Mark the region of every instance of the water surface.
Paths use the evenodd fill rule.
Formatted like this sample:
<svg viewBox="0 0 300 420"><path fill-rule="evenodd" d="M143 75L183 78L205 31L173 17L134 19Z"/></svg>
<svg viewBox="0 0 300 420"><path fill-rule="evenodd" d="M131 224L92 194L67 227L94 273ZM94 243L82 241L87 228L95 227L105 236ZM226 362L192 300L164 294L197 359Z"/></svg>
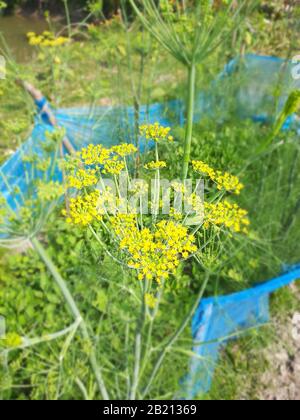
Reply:
<svg viewBox="0 0 300 420"><path fill-rule="evenodd" d="M15 59L19 62L24 62L29 61L32 55L32 47L29 46L26 34L31 31L33 32L40 33L47 29L47 23L42 18L32 17L26 17L18 15L14 15L16 16L2 17L0 15L0 31L4 36L7 43L12 52Z"/></svg>

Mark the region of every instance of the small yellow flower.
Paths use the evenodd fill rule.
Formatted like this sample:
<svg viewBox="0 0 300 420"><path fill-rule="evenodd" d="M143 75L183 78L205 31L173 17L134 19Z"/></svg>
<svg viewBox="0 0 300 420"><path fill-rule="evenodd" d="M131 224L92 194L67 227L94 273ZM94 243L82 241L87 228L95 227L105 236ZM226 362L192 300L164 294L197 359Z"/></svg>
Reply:
<svg viewBox="0 0 300 420"><path fill-rule="evenodd" d="M226 172L224 174L219 171L218 171L215 178L215 182L217 183L217 188L220 190L224 189L229 192L232 192L238 195L239 195L244 186L240 181L239 178Z"/></svg>
<svg viewBox="0 0 300 420"><path fill-rule="evenodd" d="M144 166L145 169L152 170L157 170L162 169L167 167L167 165L165 161L152 161Z"/></svg>
<svg viewBox="0 0 300 420"><path fill-rule="evenodd" d="M105 148L101 145L96 145L90 144L87 148L83 148L78 154L79 156L83 161L85 165L103 165L110 157L110 150L109 150Z"/></svg>
<svg viewBox="0 0 300 420"><path fill-rule="evenodd" d="M56 58L55 56L53 60L54 64L59 65L61 64L61 60L57 55Z"/></svg>
<svg viewBox="0 0 300 420"><path fill-rule="evenodd" d="M201 161L193 161L192 164L194 171L207 176L213 181L217 184L217 188L220 190L224 189L229 192L232 192L239 195L244 186L240 181L238 177L232 175L227 172L223 173L215 170L205 163Z"/></svg>
<svg viewBox="0 0 300 420"><path fill-rule="evenodd" d="M158 122L154 124L142 125L140 127L140 135L145 137L148 140L152 140L156 142L158 142L166 140L170 142L174 141L174 137L170 135L171 128L169 127L165 127L161 126Z"/></svg>
<svg viewBox="0 0 300 420"><path fill-rule="evenodd" d="M58 182L51 181L47 183L39 182L37 188L37 192L38 198L42 201L51 201L58 200L64 193L64 189L62 185Z"/></svg>
<svg viewBox="0 0 300 420"><path fill-rule="evenodd" d="M80 225L85 227L91 224L95 221L101 221L103 217L103 211L99 210L99 206L100 192L94 192L83 196L79 196L70 200L70 208L69 215L67 214L67 222L71 224ZM66 215L66 211L63 211L63 215Z"/></svg>
<svg viewBox="0 0 300 420"><path fill-rule="evenodd" d="M104 169L103 172L104 174L119 175L125 168L125 164L123 161L119 161L112 158L112 159L107 160L104 165Z"/></svg>
<svg viewBox="0 0 300 420"><path fill-rule="evenodd" d="M116 146L111 147L111 151L121 157L125 157L130 155L136 153L138 149L132 144L128 144L124 143Z"/></svg>
<svg viewBox="0 0 300 420"><path fill-rule="evenodd" d="M192 161L192 164L194 171L200 173L200 174L209 176L212 179L216 178L215 177L215 170L212 168L207 164L201 161Z"/></svg>
<svg viewBox="0 0 300 420"><path fill-rule="evenodd" d="M176 181L173 181L171 184L172 187L176 193L182 193L182 195L185 191L185 187L184 183Z"/></svg>
<svg viewBox="0 0 300 420"><path fill-rule="evenodd" d="M43 37L39 36L34 36L29 39L29 45L33 46L37 46L42 44L43 40Z"/></svg>
<svg viewBox="0 0 300 420"><path fill-rule="evenodd" d="M182 213L177 211L174 207L170 208L170 217L177 221L181 221L183 219L183 215Z"/></svg>
<svg viewBox="0 0 300 420"><path fill-rule="evenodd" d="M61 36L56 38L54 33L48 31L44 31L42 35L37 35L36 33L32 32L28 32L27 36L29 41L30 46L52 47L56 47L61 46L71 41L69 40L71 39Z"/></svg>
<svg viewBox="0 0 300 420"><path fill-rule="evenodd" d="M146 293L145 296L145 303L150 309L154 309L156 305L157 301L157 300L152 294Z"/></svg>
<svg viewBox="0 0 300 420"><path fill-rule="evenodd" d="M195 237L188 234L188 229L172 220L162 221L156 224L153 232L148 228L139 229L134 215L118 215L112 222L112 226L116 234L120 239L120 249L124 251L128 254L128 268L139 269L138 278L139 280L148 279L148 280L155 279L159 284L162 279L167 279L170 275L175 273L182 257L187 258L198 249L195 243Z"/></svg>
<svg viewBox="0 0 300 420"><path fill-rule="evenodd" d="M248 216L248 212L246 210L242 209L236 204L232 204L226 200L224 202L220 202L216 204L209 203L205 203L205 220L204 227L208 228L208 227L212 225L219 226L224 226L229 229L236 233L243 233L247 234L250 223Z"/></svg>
<svg viewBox="0 0 300 420"><path fill-rule="evenodd" d="M74 176L69 176L68 179L68 186L71 188L75 188L79 190L83 188L93 186L97 184L98 182L98 178L96 174L96 170L94 169L79 169Z"/></svg>

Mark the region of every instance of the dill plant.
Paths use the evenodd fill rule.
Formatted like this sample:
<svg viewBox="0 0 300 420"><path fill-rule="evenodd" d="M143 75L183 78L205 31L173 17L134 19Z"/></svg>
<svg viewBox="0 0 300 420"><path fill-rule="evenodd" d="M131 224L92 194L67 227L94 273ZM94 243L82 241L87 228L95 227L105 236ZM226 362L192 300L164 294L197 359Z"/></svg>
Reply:
<svg viewBox="0 0 300 420"><path fill-rule="evenodd" d="M168 0L143 0L139 2L135 0L129 0L134 10L147 30L155 37L159 44L187 69L188 74L186 110L187 114L186 121L186 128L182 174L184 180L187 176L190 158L194 116L197 70L197 66L210 56L216 49L220 47L241 21L246 10L254 5L256 1L227 1L218 2L209 0L187 1L177 0L173 2Z"/></svg>
<svg viewBox="0 0 300 420"><path fill-rule="evenodd" d="M144 174L145 179L136 180L132 178L130 169L138 149L132 144L121 144L108 149L100 145L90 145L65 161L65 169L69 188L76 193L70 202L70 209L62 211L67 222L90 232L90 241L95 241L110 259L121 267L127 279L125 291L133 296L140 308L137 315L135 331L128 331L126 349L125 376L120 372L116 374L118 378L121 398L138 399L148 398L160 372L168 354L174 347L185 330L207 287L211 273L218 260L218 246L220 253L223 240L231 241L232 235L248 235L250 222L246 211L227 198L228 194L238 195L243 187L238 178L228 173L222 173L200 161L193 161L193 169L197 175L206 178L210 198L203 202L195 192L188 192L184 183L173 181L172 186L172 198L174 203L184 191L189 207L187 215L172 206L169 214L163 215L160 193L162 178L162 171L168 171L168 162L160 160L160 148L166 144L174 141L170 128L155 124L140 126L140 138L155 143L155 160L140 165L139 172ZM164 295L183 266L189 263L192 258L202 267L202 279L193 303L174 332L168 335L161 345L153 342L156 319L164 299ZM149 189L146 179L154 177L154 190L149 204ZM215 258L210 257L210 262L205 254L211 244L215 247ZM111 365L111 361L103 359L103 372ZM129 196L123 195L124 187L123 180L126 180ZM105 384L109 380L104 374L103 379ZM150 213L144 209L149 206ZM128 352L132 354L132 358L128 357Z"/></svg>

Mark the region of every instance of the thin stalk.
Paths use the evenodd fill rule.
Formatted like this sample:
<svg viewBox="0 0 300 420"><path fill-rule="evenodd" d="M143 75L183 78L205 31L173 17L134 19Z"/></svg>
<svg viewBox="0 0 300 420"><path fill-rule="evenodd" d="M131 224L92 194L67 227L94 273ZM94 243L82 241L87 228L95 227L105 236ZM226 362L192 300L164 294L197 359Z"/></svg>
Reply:
<svg viewBox="0 0 300 420"><path fill-rule="evenodd" d="M104 400L109 400L109 396L103 380L102 373L97 361L96 355L92 343L86 324L76 304L74 299L69 290L64 280L60 274L57 268L38 239L33 237L31 240L33 246L38 253L40 257L43 261L52 275L57 285L61 291L64 297L68 307L70 311L76 320L81 319L82 321L79 326L83 337L87 342L91 344L90 354L89 357L91 366L96 378L99 389L102 396Z"/></svg>
<svg viewBox="0 0 300 420"><path fill-rule="evenodd" d="M152 348L152 336L154 325L155 320L159 309L164 289L164 282L163 282L157 296L157 300L156 305L153 312L150 316L150 324L148 330L145 349L145 353L143 359L143 363L140 374L141 378L145 370L151 354Z"/></svg>
<svg viewBox="0 0 300 420"><path fill-rule="evenodd" d="M187 177L190 159L192 138L193 129L194 111L195 104L196 72L196 67L195 63L191 63L193 64L189 67L188 88L187 111L186 134L185 136L184 155L182 173L182 178L184 181Z"/></svg>
<svg viewBox="0 0 300 420"><path fill-rule="evenodd" d="M147 385L146 386L142 394L142 400L146 397L150 390L153 382L164 360L167 353L174 344L178 339L189 323L195 311L199 305L202 298L206 289L210 276L207 272L202 286L200 289L194 304L189 312L178 329L174 334L169 340L161 352L155 364Z"/></svg>
<svg viewBox="0 0 300 420"><path fill-rule="evenodd" d="M141 312L137 323L137 328L135 342L135 354L134 369L132 385L130 393L130 400L135 400L139 382L141 362L142 344L142 334L145 322L146 311L145 304L145 294L147 286L144 282L142 292Z"/></svg>
<svg viewBox="0 0 300 420"><path fill-rule="evenodd" d="M62 330L52 334L48 334L38 338L34 338L28 339L29 338L24 338L22 343L18 346L3 350L8 353L11 351L19 350L23 350L40 344L43 343L53 341L58 339L68 334L76 331L83 319L79 318L73 323L73 324L66 328ZM0 357L1 355L3 353L0 353Z"/></svg>
<svg viewBox="0 0 300 420"><path fill-rule="evenodd" d="M102 247L106 254L116 262L121 265L123 264L122 262L115 257L110 252L105 245L99 236L95 231L91 225L89 225L89 229L97 241Z"/></svg>
<svg viewBox="0 0 300 420"><path fill-rule="evenodd" d="M155 173L155 193L154 204L155 210L154 208L153 222L155 225L160 209L160 171L158 168ZM156 161L158 164L159 160L159 158L158 145L156 141L155 148Z"/></svg>
<svg viewBox="0 0 300 420"><path fill-rule="evenodd" d="M72 28L70 14L68 3L68 0L63 0L64 4L65 11L66 15L67 24L68 36L70 39L72 36Z"/></svg>
<svg viewBox="0 0 300 420"><path fill-rule="evenodd" d="M128 350L129 346L129 336L130 328L129 323L126 323L125 338L125 348L126 364L126 368L125 372L126 378L127 396L127 399L129 399L130 392L131 386L131 381L129 373L129 359L128 354L129 354Z"/></svg>

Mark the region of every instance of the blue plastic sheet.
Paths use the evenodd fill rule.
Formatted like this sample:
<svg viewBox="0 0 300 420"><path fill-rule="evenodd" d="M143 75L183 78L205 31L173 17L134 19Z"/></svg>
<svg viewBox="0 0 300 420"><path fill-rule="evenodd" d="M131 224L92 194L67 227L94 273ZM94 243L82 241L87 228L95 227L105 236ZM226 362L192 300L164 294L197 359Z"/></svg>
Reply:
<svg viewBox="0 0 300 420"><path fill-rule="evenodd" d="M213 377L220 350L228 341L240 336L242 332L268 323L270 319L269 304L270 295L277 290L288 285L296 280L300 279L300 266L291 267L290 271L283 274L279 277L242 292L220 297L214 297L203 299L194 316L192 324L192 334L196 344L193 350L195 356L191 358L190 368L190 372L185 382L185 386L184 393L187 398L193 398L199 395L204 394L210 390Z"/></svg>
<svg viewBox="0 0 300 420"><path fill-rule="evenodd" d="M185 395L189 398L193 398L199 394L209 392L220 349L226 342L242 332L269 321L269 298L271 293L300 277L300 267L295 267L278 278L242 292L222 297L214 297L203 300L194 317L192 325L193 336L197 344L194 348L195 356L191 358L190 372L185 381ZM272 120L283 106L290 92L296 88L300 89L300 80L294 80L291 75L291 63L275 57L264 57L253 55L247 55L233 60L229 63L208 91L200 93L197 99L195 120L199 120L203 115L208 114L217 120L224 120L229 112L234 112L241 118L251 118L256 121L265 123ZM66 134L76 150L91 143L108 146L132 139L134 133L135 111L132 107L79 107L75 108L54 110L58 125L66 129ZM0 169L0 191L15 210L17 200L21 202L22 196L13 192L17 186L24 195L29 185L24 176L25 169L34 178L41 176L28 162L24 163L24 156L34 153L40 156L47 132L53 130L42 111L45 104L45 99L36 104L41 113L36 119L34 129L30 137L23 145ZM139 116L140 122L159 122L164 125L184 124L184 108L182 100L176 100L163 104L155 104L141 107ZM286 130L296 122L292 116L286 123ZM53 176L56 179L61 179L61 174L57 168ZM142 150L146 145L141 145Z"/></svg>

